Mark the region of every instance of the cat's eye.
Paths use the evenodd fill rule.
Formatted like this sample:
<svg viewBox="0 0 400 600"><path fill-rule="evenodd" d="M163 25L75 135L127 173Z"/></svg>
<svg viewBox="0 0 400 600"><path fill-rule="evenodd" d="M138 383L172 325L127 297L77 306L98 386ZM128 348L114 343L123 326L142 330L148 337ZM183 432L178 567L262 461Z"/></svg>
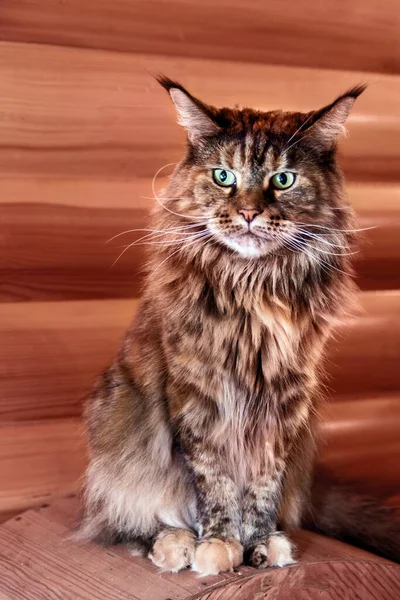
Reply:
<svg viewBox="0 0 400 600"><path fill-rule="evenodd" d="M272 184L276 189L281 190L287 189L291 187L294 183L296 178L295 174L291 172L281 172L274 175L271 180Z"/></svg>
<svg viewBox="0 0 400 600"><path fill-rule="evenodd" d="M213 179L216 184L223 187L231 187L236 185L236 176L231 171L217 168L213 170Z"/></svg>

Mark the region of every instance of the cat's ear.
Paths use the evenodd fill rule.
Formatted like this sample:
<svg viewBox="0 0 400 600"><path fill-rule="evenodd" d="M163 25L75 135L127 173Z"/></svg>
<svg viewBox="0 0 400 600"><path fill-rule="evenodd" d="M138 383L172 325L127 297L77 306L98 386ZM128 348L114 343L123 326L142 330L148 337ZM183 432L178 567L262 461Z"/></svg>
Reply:
<svg viewBox="0 0 400 600"><path fill-rule="evenodd" d="M367 85L360 85L352 88L340 96L331 104L312 114L312 123L307 132L307 137L311 136L322 150L328 150L334 148L341 133L345 132L344 124L356 99L365 89Z"/></svg>
<svg viewBox="0 0 400 600"><path fill-rule="evenodd" d="M194 144L205 138L217 135L220 129L213 119L212 109L187 92L181 85L163 76L158 78L159 83L167 90L170 95L176 109L178 119L178 123L186 128L189 140Z"/></svg>

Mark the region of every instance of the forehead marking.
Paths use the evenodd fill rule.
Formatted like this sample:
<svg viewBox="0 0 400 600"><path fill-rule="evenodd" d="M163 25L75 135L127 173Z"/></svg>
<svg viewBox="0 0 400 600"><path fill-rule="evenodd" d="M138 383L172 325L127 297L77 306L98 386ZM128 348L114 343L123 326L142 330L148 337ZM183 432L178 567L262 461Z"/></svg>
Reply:
<svg viewBox="0 0 400 600"><path fill-rule="evenodd" d="M255 176L263 174L268 179L271 172L285 170L287 163L286 156L276 152L276 149L269 142L267 136L259 137L255 136L253 132L247 132L235 142L219 148L219 163L222 168L231 169L238 174L242 175L247 179L251 179Z"/></svg>
<svg viewBox="0 0 400 600"><path fill-rule="evenodd" d="M244 165L242 165L248 169L251 169L252 166L254 161L254 138L252 134L253 133L248 132L246 133L245 142L245 148Z"/></svg>
<svg viewBox="0 0 400 600"><path fill-rule="evenodd" d="M243 162L242 157L242 144L237 144L233 155L233 159L232 163L235 170L240 170Z"/></svg>

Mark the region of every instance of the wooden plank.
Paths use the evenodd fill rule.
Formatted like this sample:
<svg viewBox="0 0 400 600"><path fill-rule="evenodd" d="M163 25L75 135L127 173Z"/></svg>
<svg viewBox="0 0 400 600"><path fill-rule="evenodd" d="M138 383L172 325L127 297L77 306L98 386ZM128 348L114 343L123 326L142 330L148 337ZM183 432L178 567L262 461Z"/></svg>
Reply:
<svg viewBox="0 0 400 600"><path fill-rule="evenodd" d="M110 238L127 229L148 228L148 213L143 209L86 208L45 204L22 204L0 205L0 216L3 234L0 243L0 271L1 275L0 296L1 301L86 298L107 297L131 297L140 294L145 259L142 246L134 246L121 260L114 264L125 245L145 233L128 234L110 243Z"/></svg>
<svg viewBox="0 0 400 600"><path fill-rule="evenodd" d="M162 72L177 78L208 102L223 105L246 104L266 110L275 108L309 110L326 104L347 87L365 79L365 74L324 70L139 55L3 42L0 48L0 74L2 81L0 135L0 175L24 177L107 178L152 177L160 166L178 160L182 153L184 134L176 125L171 103L150 74ZM370 88L359 100L348 122L351 137L343 142L343 166L350 179L361 181L398 181L398 143L400 131L400 82L397 77L369 74Z"/></svg>
<svg viewBox="0 0 400 600"><path fill-rule="evenodd" d="M130 52L173 55L191 57L296 65L337 69L350 69L393 73L400 71L399 22L397 6L394 0L383 5L376 0L344 2L327 1L323 3L311 3L307 0L299 0L289 6L277 0L270 0L267 5L256 0L233 0L216 4L211 0L199 4L186 0L175 2L163 0L114 0L111 8L108 0L86 0L84 4L78 0L58 3L47 0L3 0L0 37L8 40L100 48Z"/></svg>
<svg viewBox="0 0 400 600"><path fill-rule="evenodd" d="M233 581L216 590L206 591L201 595L196 596L196 600L250 600L256 598L278 598L283 600L302 599L314 599L325 598L331 600L340 600L344 598L361 598L365 600L380 600L385 597L389 600L396 600L400 591L399 578L400 570L399 566L378 565L353 561L346 562L336 561L330 561L325 564L317 564L293 566L287 569L274 569L259 573L243 581Z"/></svg>
<svg viewBox="0 0 400 600"><path fill-rule="evenodd" d="M8 511L20 511L29 507L46 503L58 496L77 491L81 485L81 479L86 461L86 456L82 424L80 420L67 419L3 424L0 427L0 479L2 483L0 491L0 512L7 516Z"/></svg>
<svg viewBox="0 0 400 600"><path fill-rule="evenodd" d="M31 179L21 180L0 180L4 193L0 198L0 221L3 225L0 240L0 301L49 300L127 298L138 295L142 287L146 252L150 246L135 245L114 264L124 245L139 239L145 232L129 232L106 244L107 240L126 230L150 227L149 212L156 201L152 200L151 179L132 180L124 182ZM349 197L359 213L360 227L377 227L365 233L356 267L358 283L362 289L395 289L400 287L400 252L398 241L400 234L400 186L349 185ZM164 180L156 187L159 191Z"/></svg>
<svg viewBox="0 0 400 600"><path fill-rule="evenodd" d="M374 496L386 498L398 492L400 485L400 476L398 465L400 450L399 428L400 424L400 395L398 390L391 394L355 397L347 396L323 406L321 436L323 440L319 462L336 479L355 484L357 490Z"/></svg>
<svg viewBox="0 0 400 600"><path fill-rule="evenodd" d="M348 395L354 393L361 395L369 395L375 392L388 392L399 389L400 385L398 365L400 357L400 301L400 291L368 292L359 294L361 313L355 318L346 320L337 332L336 336L328 344L328 367L329 375L328 386L337 394Z"/></svg>
<svg viewBox="0 0 400 600"><path fill-rule="evenodd" d="M29 304L29 310L25 303L0 305L1 338L0 353L0 373L2 401L0 405L1 420L25 420L80 415L83 397L90 389L93 380L111 361L118 348L119 342L130 321L137 302L128 299L100 302L62 302Z"/></svg>
<svg viewBox="0 0 400 600"><path fill-rule="evenodd" d="M147 559L129 556L123 548L103 548L88 544L78 544L69 538L76 519L77 504L74 499L59 501L47 508L36 511L30 511L0 526L0 555L5 558L0 562L0 592L4 600L43 600L54 596L66 600L90 600L94 598L112 600L180 600L192 598L226 598L229 589L231 598L256 598L255 593L283 588L293 592L295 584L297 589L316 590L319 598L321 589L338 588L341 593L344 576L347 589L367 591L362 597L371 600L383 597L375 595L376 590L391 592L385 597L395 600L399 584L398 576L400 568L389 561L336 541L308 532L300 532L295 540L299 545L299 564L285 569L270 569L261 572L247 567L241 567L237 573L228 573L213 577L199 578L193 573L186 571L174 575L160 574L157 568ZM333 599L347 597L341 594L328 596ZM355 576L361 573L362 582Z"/></svg>
<svg viewBox="0 0 400 600"><path fill-rule="evenodd" d="M131 176L120 180L109 180L100 173L96 179L37 177L23 178L2 178L1 185L0 207L4 204L8 205L15 204L32 204L75 207L89 209L140 210L147 211L153 206L152 178L136 178ZM384 196L383 211L387 202L395 211L398 207L397 201L400 196L400 186L386 186ZM172 167L160 173L157 179L156 190L160 190L167 184L168 178L164 175L169 175L172 171ZM369 197L373 192L369 191L372 186L364 186L362 193L362 197Z"/></svg>
<svg viewBox="0 0 400 600"><path fill-rule="evenodd" d="M19 420L74 416L81 415L82 399L90 388L92 380L112 359L138 303L131 300L105 300L101 301L82 301L19 303L3 303L0 307L0 374L3 401L0 405L0 420ZM359 397L398 390L400 386L399 362L400 354L400 292L364 292L360 297L365 312L355 319L347 321L329 345L328 370L330 374L329 387L338 396L355 394Z"/></svg>

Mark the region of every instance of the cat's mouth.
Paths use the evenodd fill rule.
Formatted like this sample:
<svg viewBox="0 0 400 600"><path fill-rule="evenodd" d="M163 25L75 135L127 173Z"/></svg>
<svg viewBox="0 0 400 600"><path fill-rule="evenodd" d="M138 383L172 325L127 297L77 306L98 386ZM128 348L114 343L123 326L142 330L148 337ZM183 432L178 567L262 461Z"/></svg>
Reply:
<svg viewBox="0 0 400 600"><path fill-rule="evenodd" d="M275 239L271 236L261 235L257 232L249 229L248 230L236 233L232 235L222 235L222 240L225 245L234 250L240 255L247 258L256 258L268 254L279 246L278 240Z"/></svg>
<svg viewBox="0 0 400 600"><path fill-rule="evenodd" d="M253 258L264 256L279 249L283 244L281 226L272 221L265 224L259 223L249 223L245 225L244 223L232 222L223 223L216 225L210 224L209 228L212 234L225 246L233 250L242 257Z"/></svg>
<svg viewBox="0 0 400 600"><path fill-rule="evenodd" d="M252 229L248 229L248 230L240 233L235 236L233 236L237 239L251 239L267 243L273 239L272 236L265 232L260 233Z"/></svg>

